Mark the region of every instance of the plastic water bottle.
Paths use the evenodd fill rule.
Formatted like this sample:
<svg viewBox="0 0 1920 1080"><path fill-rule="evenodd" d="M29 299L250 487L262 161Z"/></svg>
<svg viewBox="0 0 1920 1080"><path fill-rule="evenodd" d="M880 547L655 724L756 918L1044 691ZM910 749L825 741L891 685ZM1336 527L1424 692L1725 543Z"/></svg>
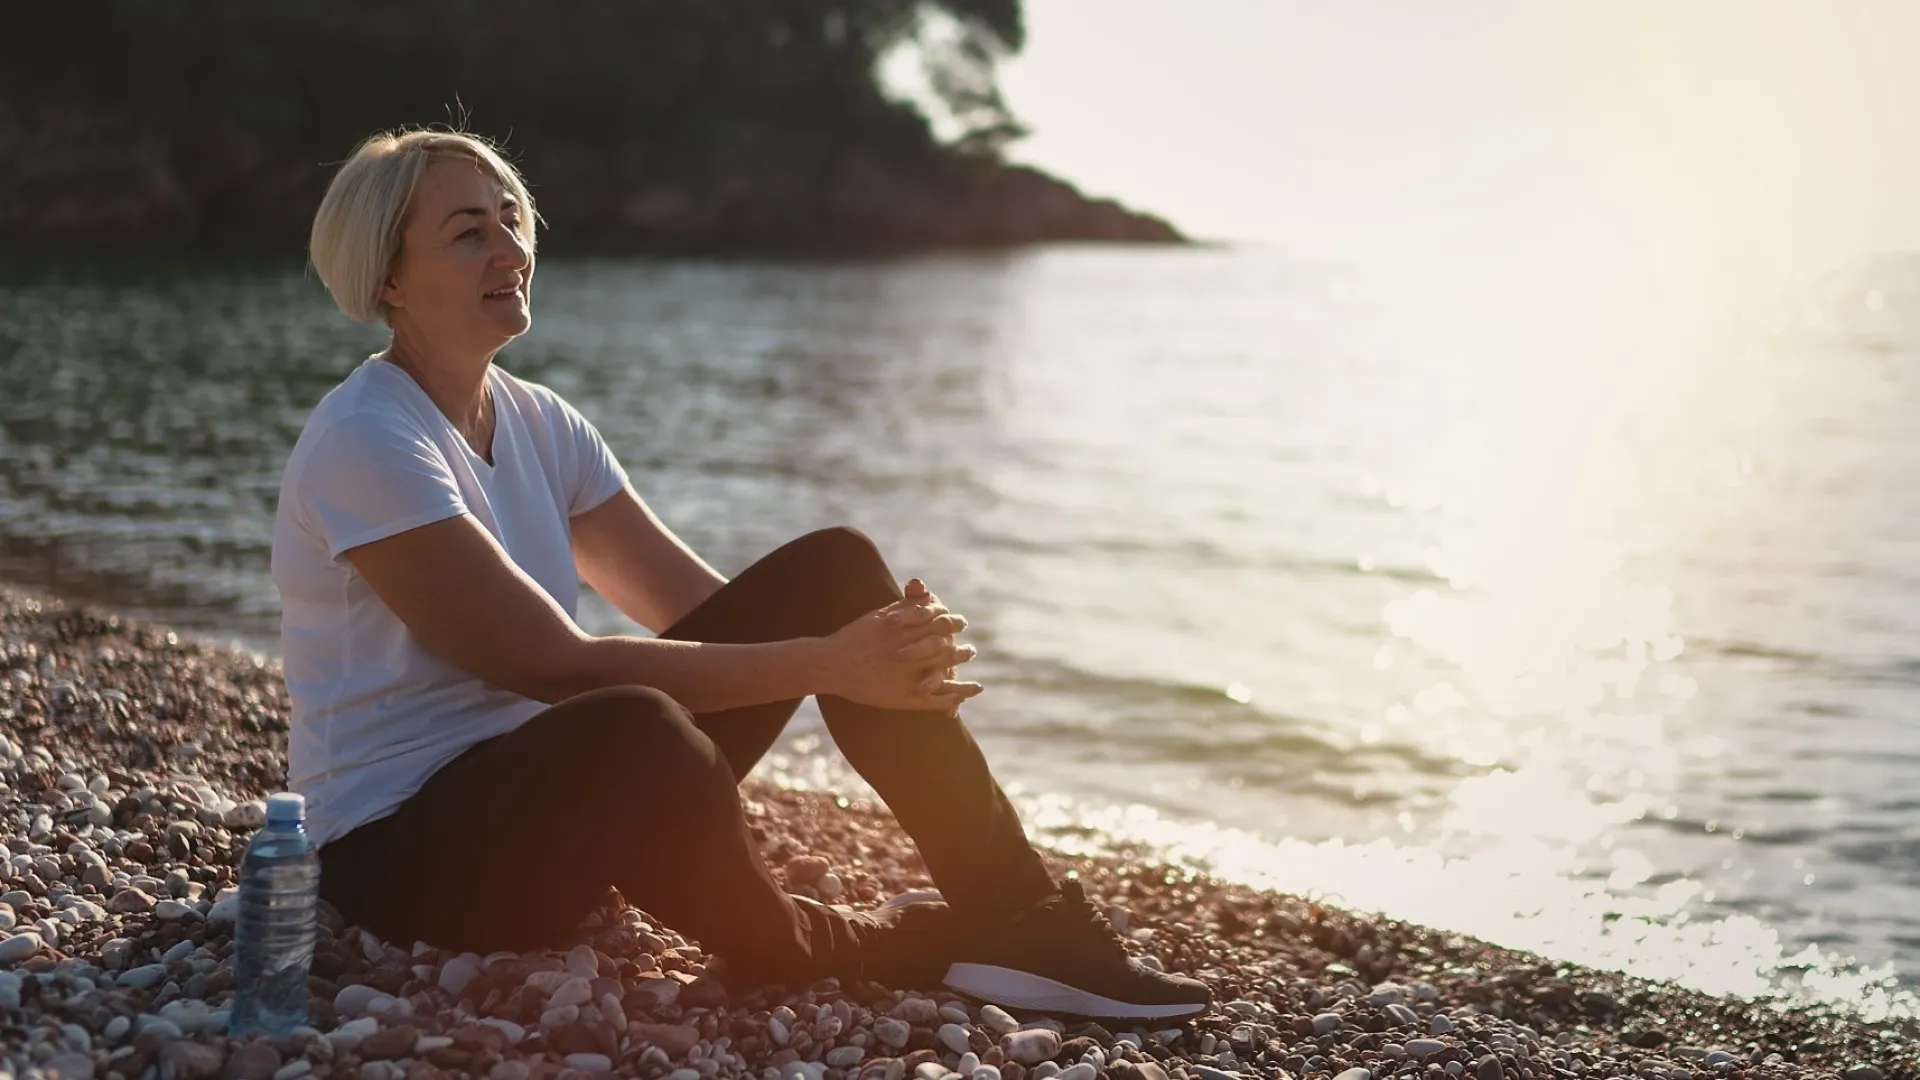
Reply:
<svg viewBox="0 0 1920 1080"><path fill-rule="evenodd" d="M304 828L305 799L297 793L275 793L267 799L267 821L250 841L240 867L234 957L235 992L228 1024L229 1034L237 1036L259 1033L280 1039L308 1020L308 980L318 920L319 857Z"/></svg>

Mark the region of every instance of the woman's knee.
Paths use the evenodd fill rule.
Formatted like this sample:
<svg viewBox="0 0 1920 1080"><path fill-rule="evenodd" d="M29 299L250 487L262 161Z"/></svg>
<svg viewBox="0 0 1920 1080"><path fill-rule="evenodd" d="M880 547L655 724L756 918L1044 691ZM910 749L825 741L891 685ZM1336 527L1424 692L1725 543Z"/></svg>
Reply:
<svg viewBox="0 0 1920 1080"><path fill-rule="evenodd" d="M822 529L809 533L792 542L795 556L810 565L824 569L840 569L858 571L886 570L885 561L877 545L866 533L852 526L841 525Z"/></svg>

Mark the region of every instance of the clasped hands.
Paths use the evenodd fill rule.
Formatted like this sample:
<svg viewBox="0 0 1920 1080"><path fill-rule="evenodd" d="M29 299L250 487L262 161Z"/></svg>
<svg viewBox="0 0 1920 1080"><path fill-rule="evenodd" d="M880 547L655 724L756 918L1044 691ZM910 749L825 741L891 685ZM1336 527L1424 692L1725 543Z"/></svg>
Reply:
<svg viewBox="0 0 1920 1080"><path fill-rule="evenodd" d="M981 692L981 684L957 680L957 666L970 661L977 655L974 646L956 644L954 637L968 625L964 617L949 611L919 578L908 581L903 598L852 621L826 639L832 655L832 692L855 702L883 708L938 711L954 716L963 702Z"/></svg>

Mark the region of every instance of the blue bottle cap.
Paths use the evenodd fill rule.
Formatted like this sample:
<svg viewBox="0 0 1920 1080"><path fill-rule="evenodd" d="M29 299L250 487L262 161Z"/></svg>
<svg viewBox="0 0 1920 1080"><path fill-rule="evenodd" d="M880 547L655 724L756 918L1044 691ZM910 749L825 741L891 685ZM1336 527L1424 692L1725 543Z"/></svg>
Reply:
<svg viewBox="0 0 1920 1080"><path fill-rule="evenodd" d="M288 792L270 794L266 801L266 817L269 824L297 824L304 822L305 812L305 798L303 794Z"/></svg>

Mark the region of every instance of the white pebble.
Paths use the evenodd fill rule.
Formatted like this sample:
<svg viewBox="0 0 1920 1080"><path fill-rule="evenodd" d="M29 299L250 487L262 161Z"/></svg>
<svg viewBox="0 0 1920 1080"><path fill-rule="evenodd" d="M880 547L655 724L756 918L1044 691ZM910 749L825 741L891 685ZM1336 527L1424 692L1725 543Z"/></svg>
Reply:
<svg viewBox="0 0 1920 1080"><path fill-rule="evenodd" d="M789 1045L791 1033L787 1024L778 1016L770 1016L768 1022L769 1035L775 1045L783 1048Z"/></svg>
<svg viewBox="0 0 1920 1080"><path fill-rule="evenodd" d="M1095 1080L1099 1075L1099 1071L1093 1064L1083 1061L1062 1070L1059 1076L1060 1080Z"/></svg>
<svg viewBox="0 0 1920 1080"><path fill-rule="evenodd" d="M591 946L583 944L575 947L569 952L566 962L566 971L575 976L587 979L591 979L599 975L597 954Z"/></svg>
<svg viewBox="0 0 1920 1080"><path fill-rule="evenodd" d="M613 1064L611 1059L604 1054L594 1053L573 1053L566 1056L563 1060L567 1067L587 1072L594 1072L611 1070Z"/></svg>
<svg viewBox="0 0 1920 1080"><path fill-rule="evenodd" d="M134 943L128 938L115 938L107 941L101 945L101 965L108 970L121 970L133 956Z"/></svg>
<svg viewBox="0 0 1920 1080"><path fill-rule="evenodd" d="M106 1023L102 1033L104 1038L111 1042L117 1042L128 1034L133 1023L130 1018L124 1015L116 1015Z"/></svg>
<svg viewBox="0 0 1920 1080"><path fill-rule="evenodd" d="M119 975L115 982L118 986L136 989L144 989L153 987L166 980L168 972L164 964L148 964L128 970Z"/></svg>
<svg viewBox="0 0 1920 1080"><path fill-rule="evenodd" d="M237 895L218 900L211 906L207 914L207 920L211 923L229 923L236 922L239 904Z"/></svg>
<svg viewBox="0 0 1920 1080"><path fill-rule="evenodd" d="M982 1064L968 1074L969 1080L1002 1080L1001 1072L996 1066Z"/></svg>
<svg viewBox="0 0 1920 1080"><path fill-rule="evenodd" d="M494 1017L480 1018L479 1023L495 1027L503 1032L507 1037L510 1045L518 1045L526 1036L526 1029L521 1025L511 1020Z"/></svg>
<svg viewBox="0 0 1920 1080"><path fill-rule="evenodd" d="M12 964L21 962L37 954L45 944L39 934L32 932L22 932L0 941L0 964Z"/></svg>
<svg viewBox="0 0 1920 1080"><path fill-rule="evenodd" d="M954 1068L954 1072L963 1077L970 1077L973 1071L980 1067L981 1062L977 1054L968 1051L960 1056Z"/></svg>
<svg viewBox="0 0 1920 1080"><path fill-rule="evenodd" d="M1334 1080L1372 1080L1372 1073L1368 1068L1356 1066L1348 1069L1338 1075Z"/></svg>
<svg viewBox="0 0 1920 1080"><path fill-rule="evenodd" d="M542 1014L540 1020L541 1027L545 1029L554 1029L572 1024L578 1021L580 1017L580 1007L576 1005L564 1005L545 1010Z"/></svg>
<svg viewBox="0 0 1920 1080"><path fill-rule="evenodd" d="M380 1030L378 1020L372 1017L359 1017L341 1025L324 1037L336 1052L349 1053L357 1049L364 1039Z"/></svg>
<svg viewBox="0 0 1920 1080"><path fill-rule="evenodd" d="M568 979L555 990L548 1001L549 1009L571 1005L578 1006L588 1003L593 997L588 979L576 975Z"/></svg>
<svg viewBox="0 0 1920 1080"><path fill-rule="evenodd" d="M453 957L442 966L437 979L437 985L450 996L458 997L474 978L478 977L482 971L481 961L473 954L467 953Z"/></svg>
<svg viewBox="0 0 1920 1080"><path fill-rule="evenodd" d="M1050 1059L1059 1052L1061 1041L1058 1033L1044 1028L1039 1028L1013 1032L1004 1036L1001 1043L1003 1051L1007 1058L1025 1066L1036 1066ZM904 1038L899 1045L904 1045Z"/></svg>
<svg viewBox="0 0 1920 1080"><path fill-rule="evenodd" d="M849 1045L836 1047L825 1054L825 1063L832 1067L845 1069L860 1062L865 1056L864 1048Z"/></svg>
<svg viewBox="0 0 1920 1080"><path fill-rule="evenodd" d="M222 814L222 825L229 829L258 829L264 826L266 818L264 801L255 800L236 804Z"/></svg>
<svg viewBox="0 0 1920 1080"><path fill-rule="evenodd" d="M296 1080L310 1072L314 1063L306 1057L298 1058L276 1070L271 1080Z"/></svg>
<svg viewBox="0 0 1920 1080"><path fill-rule="evenodd" d="M134 1021L134 1033L138 1035L150 1031L157 1031L170 1040L177 1040L185 1037L180 1028L171 1021L154 1014L140 1014Z"/></svg>
<svg viewBox="0 0 1920 1080"><path fill-rule="evenodd" d="M192 999L177 999L162 1007L160 1011L162 1018L175 1024L185 1033L190 1035L210 1026L213 1011L206 1002Z"/></svg>
<svg viewBox="0 0 1920 1080"><path fill-rule="evenodd" d="M690 1068L681 1068L670 1071L663 1080L702 1080L701 1074L697 1070Z"/></svg>
<svg viewBox="0 0 1920 1080"><path fill-rule="evenodd" d="M155 918L164 921L176 921L190 918L195 912L192 904L176 899L169 898L158 901L154 906L153 913Z"/></svg>
<svg viewBox="0 0 1920 1080"><path fill-rule="evenodd" d="M336 1014L355 1016L366 1013L369 1005L374 999L383 996L376 988L362 984L350 984L340 988L334 1000Z"/></svg>
<svg viewBox="0 0 1920 1080"><path fill-rule="evenodd" d="M911 1036L911 1026L906 1020L891 1017L880 1017L873 1022L873 1032L882 1044L895 1049L903 1048Z"/></svg>
<svg viewBox="0 0 1920 1080"><path fill-rule="evenodd" d="M936 1035L938 1041L957 1054L966 1052L968 1048L968 1034L966 1028L956 1023L946 1023L939 1028Z"/></svg>
<svg viewBox="0 0 1920 1080"><path fill-rule="evenodd" d="M930 1024L939 1018L938 1005L930 999L924 997L910 996L902 1000L892 1011L892 1016L912 1024Z"/></svg>
<svg viewBox="0 0 1920 1080"><path fill-rule="evenodd" d="M981 1024L996 1037L1004 1036L1016 1030L1019 1026L1017 1021L1001 1007L991 1004L985 1004L980 1011Z"/></svg>
<svg viewBox="0 0 1920 1080"><path fill-rule="evenodd" d="M1429 1029L1430 1035L1437 1036L1451 1033L1455 1028L1448 1016L1437 1014L1430 1019Z"/></svg>

